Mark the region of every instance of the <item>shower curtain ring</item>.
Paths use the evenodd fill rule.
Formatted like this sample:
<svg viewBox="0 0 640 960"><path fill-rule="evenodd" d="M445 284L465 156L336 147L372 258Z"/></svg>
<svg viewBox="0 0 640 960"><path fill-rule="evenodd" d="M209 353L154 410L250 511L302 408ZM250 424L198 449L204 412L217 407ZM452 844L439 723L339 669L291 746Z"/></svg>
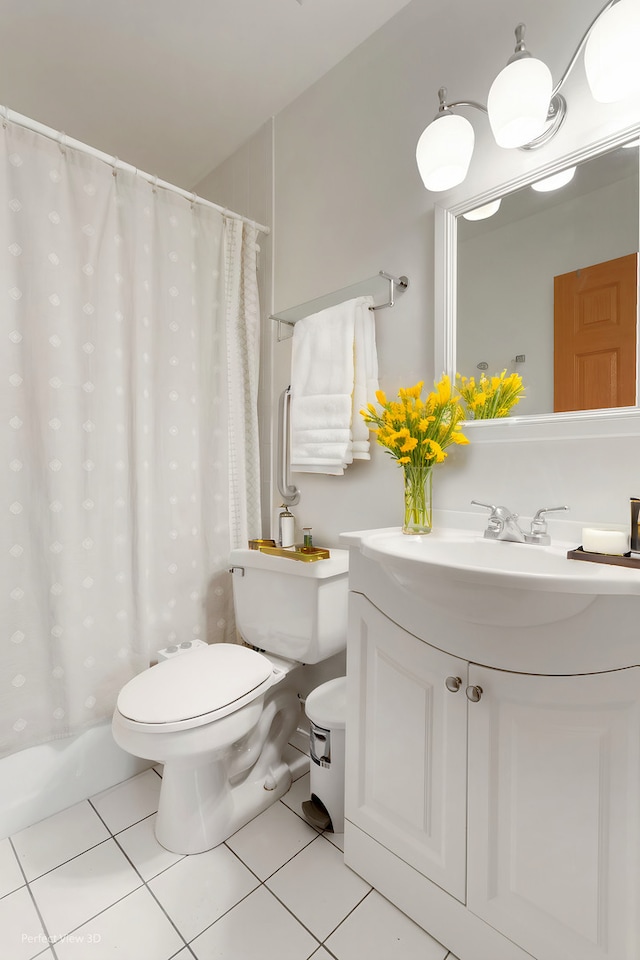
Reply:
<svg viewBox="0 0 640 960"><path fill-rule="evenodd" d="M3 117L2 124L4 129L7 129L8 123L8 108L3 104L0 108Z"/></svg>
<svg viewBox="0 0 640 960"><path fill-rule="evenodd" d="M66 141L66 136L64 132L60 131L58 135L58 143L61 154L64 156L66 155L65 145Z"/></svg>
<svg viewBox="0 0 640 960"><path fill-rule="evenodd" d="M114 156L112 162L112 175L113 177L117 177L118 168L119 162L119 158L116 156Z"/></svg>
<svg viewBox="0 0 640 960"><path fill-rule="evenodd" d="M157 193L158 180L158 176L154 176L152 180L152 193L155 194Z"/></svg>

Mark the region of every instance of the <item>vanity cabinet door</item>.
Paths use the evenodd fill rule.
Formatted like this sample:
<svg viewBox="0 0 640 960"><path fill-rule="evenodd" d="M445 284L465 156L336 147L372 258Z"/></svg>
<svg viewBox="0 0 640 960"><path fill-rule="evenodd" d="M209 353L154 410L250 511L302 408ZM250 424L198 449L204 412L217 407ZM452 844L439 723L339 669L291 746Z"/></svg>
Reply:
<svg viewBox="0 0 640 960"><path fill-rule="evenodd" d="M640 955L639 917L640 811L640 667L607 673L570 677L527 676L471 666L469 683L483 688L480 701L469 704L469 797L468 908L540 960L636 960Z"/></svg>
<svg viewBox="0 0 640 960"><path fill-rule="evenodd" d="M359 594L351 594L348 653L346 817L406 862L463 902L465 897L466 815L466 745L467 703L465 693L468 664L432 647L403 630Z"/></svg>

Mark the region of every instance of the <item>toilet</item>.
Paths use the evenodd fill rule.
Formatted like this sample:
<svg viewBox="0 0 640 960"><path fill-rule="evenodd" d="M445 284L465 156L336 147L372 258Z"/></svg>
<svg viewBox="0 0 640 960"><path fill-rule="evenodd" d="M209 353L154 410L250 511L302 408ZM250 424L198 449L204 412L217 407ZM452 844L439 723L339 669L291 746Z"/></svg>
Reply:
<svg viewBox="0 0 640 960"><path fill-rule="evenodd" d="M222 643L197 648L151 667L130 680L120 691L112 722L113 737L121 748L135 756L164 763L155 833L160 845L175 853L195 854L215 847L287 792L293 776L282 754L299 721L301 708L295 681L300 664L318 664L345 649L347 628L348 550L331 549L329 558L306 562L241 548L230 553L236 626L247 645Z"/></svg>

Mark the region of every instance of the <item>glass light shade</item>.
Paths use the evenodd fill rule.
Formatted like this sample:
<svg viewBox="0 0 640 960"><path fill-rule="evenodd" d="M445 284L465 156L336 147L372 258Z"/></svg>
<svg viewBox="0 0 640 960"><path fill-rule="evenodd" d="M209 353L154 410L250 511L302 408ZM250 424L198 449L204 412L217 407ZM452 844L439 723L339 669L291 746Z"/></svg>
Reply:
<svg viewBox="0 0 640 960"><path fill-rule="evenodd" d="M464 219L471 221L478 221L490 218L492 216L497 212L501 204L501 197L495 200L467 212L463 214Z"/></svg>
<svg viewBox="0 0 640 960"><path fill-rule="evenodd" d="M494 80L489 93L487 106L490 124L496 141L500 146L507 148L516 148L530 142L544 131L551 97L553 83L551 74L547 66L540 60L529 57L524 57L507 65Z"/></svg>
<svg viewBox="0 0 640 960"><path fill-rule="evenodd" d="M550 192L566 185L572 180L577 168L574 166L564 170L559 173L539 181L531 184L532 189L538 192Z"/></svg>
<svg viewBox="0 0 640 960"><path fill-rule="evenodd" d="M640 4L635 0L620 0L599 18L587 40L584 56L586 76L595 101L606 103L614 102L640 92L640 69L638 62L640 47Z"/></svg>
<svg viewBox="0 0 640 960"><path fill-rule="evenodd" d="M475 135L471 123L464 117L453 114L445 114L438 117L423 131L416 148L416 160L420 174L426 189L435 192L447 190L463 182L467 173L474 147Z"/></svg>

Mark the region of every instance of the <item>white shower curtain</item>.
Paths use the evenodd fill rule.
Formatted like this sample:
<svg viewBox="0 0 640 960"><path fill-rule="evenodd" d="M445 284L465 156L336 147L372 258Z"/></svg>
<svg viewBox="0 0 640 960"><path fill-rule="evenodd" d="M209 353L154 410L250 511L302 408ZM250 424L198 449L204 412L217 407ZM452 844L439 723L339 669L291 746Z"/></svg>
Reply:
<svg viewBox="0 0 640 960"><path fill-rule="evenodd" d="M260 534L256 395L259 317L256 272L256 229L207 207L9 121L3 123L0 165L1 410L2 464L0 502L3 512L0 554L0 755L46 740L75 733L111 715L119 688L164 646L198 637L212 641L235 639L228 569L229 548Z"/></svg>

